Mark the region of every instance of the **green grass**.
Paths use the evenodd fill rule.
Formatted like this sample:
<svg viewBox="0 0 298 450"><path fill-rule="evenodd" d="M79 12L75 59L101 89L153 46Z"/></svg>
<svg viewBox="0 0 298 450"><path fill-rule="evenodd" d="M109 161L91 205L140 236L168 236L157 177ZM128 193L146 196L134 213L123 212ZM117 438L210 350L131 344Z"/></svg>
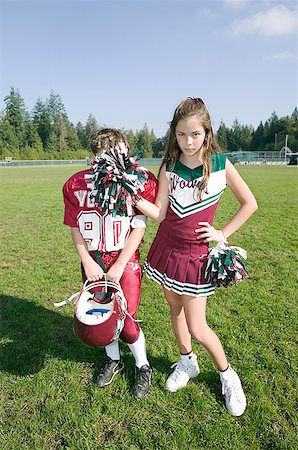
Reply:
<svg viewBox="0 0 298 450"><path fill-rule="evenodd" d="M126 369L103 391L95 387L94 380L103 357L103 350L84 347L74 336L72 330L73 304L57 310L52 305L53 301L59 301L81 288L79 262L71 242L68 228L63 225L62 183L79 167L0 168L1 237L0 254L1 297L0 324L1 331L0 450L108 449L149 450L175 449L179 450L216 449L296 449L297 406L297 316L296 295L297 249L295 245L297 208L297 167L238 167L255 194L259 205L257 213L234 235L231 242L248 250L250 279L236 287L220 290L208 300L208 322L220 337L229 359L241 376L248 401L248 409L241 418L233 418L225 412L218 376L211 360L198 344L194 343L194 349L199 357L201 374L184 389L174 394L165 391L164 384L172 363L178 358L178 352L170 322L168 309L159 286L144 277L142 303L139 312L147 342L149 357L154 369L152 389L146 399L136 400L131 395L133 379L133 360L126 346L121 346ZM218 210L215 225L222 226L238 207L231 194L225 192ZM142 251L143 260L154 236L156 225L150 221Z"/></svg>

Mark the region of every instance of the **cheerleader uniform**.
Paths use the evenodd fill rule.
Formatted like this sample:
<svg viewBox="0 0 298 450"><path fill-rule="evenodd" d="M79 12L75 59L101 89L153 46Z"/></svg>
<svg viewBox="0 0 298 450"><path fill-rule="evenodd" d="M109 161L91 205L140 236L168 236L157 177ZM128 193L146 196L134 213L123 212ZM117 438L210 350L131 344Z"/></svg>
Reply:
<svg viewBox="0 0 298 450"><path fill-rule="evenodd" d="M167 290L172 291L180 295L199 296L207 296L214 293L214 286L206 280L205 273L209 243L200 242L196 239L197 235L194 230L198 227L198 222L208 222L212 225L217 206L226 186L226 158L223 154L212 153L212 169L206 190L203 194L201 203L197 201L197 186L203 175L203 166L201 165L193 169L187 167L178 160L172 172L168 163L166 167L166 174L169 184L169 206L165 220L160 225L156 236L152 244L144 265L144 270L148 278L164 286Z"/></svg>

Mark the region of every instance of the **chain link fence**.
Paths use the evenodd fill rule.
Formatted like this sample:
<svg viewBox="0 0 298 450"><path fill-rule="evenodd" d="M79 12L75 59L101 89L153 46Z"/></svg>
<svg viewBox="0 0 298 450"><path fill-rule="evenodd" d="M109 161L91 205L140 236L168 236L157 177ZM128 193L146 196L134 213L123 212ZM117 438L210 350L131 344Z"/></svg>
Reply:
<svg viewBox="0 0 298 450"><path fill-rule="evenodd" d="M234 164L263 165L265 164L270 165L284 165L293 164L297 165L298 153L289 154L276 151L257 152L243 151L234 152L226 153L226 155ZM90 166L90 158L87 158L79 160L46 160L24 161L0 161L0 167L25 166L34 166L67 165L81 165ZM155 166L160 166L162 162L162 158L144 158L139 160L139 164L146 167Z"/></svg>

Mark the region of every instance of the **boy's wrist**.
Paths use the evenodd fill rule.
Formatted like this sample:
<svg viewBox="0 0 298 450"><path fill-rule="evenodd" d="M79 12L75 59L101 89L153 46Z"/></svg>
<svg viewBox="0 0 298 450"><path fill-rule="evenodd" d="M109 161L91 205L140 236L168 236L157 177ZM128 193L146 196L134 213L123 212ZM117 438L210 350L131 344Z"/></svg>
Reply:
<svg viewBox="0 0 298 450"><path fill-rule="evenodd" d="M121 261L121 259L119 262L119 258L118 258L115 263L116 264L120 267L122 268L126 268L125 267L127 263L125 261Z"/></svg>
<svg viewBox="0 0 298 450"><path fill-rule="evenodd" d="M81 261L83 265L88 263L89 261L90 263L90 260L94 261L90 255L90 254L85 255L87 256L81 257Z"/></svg>

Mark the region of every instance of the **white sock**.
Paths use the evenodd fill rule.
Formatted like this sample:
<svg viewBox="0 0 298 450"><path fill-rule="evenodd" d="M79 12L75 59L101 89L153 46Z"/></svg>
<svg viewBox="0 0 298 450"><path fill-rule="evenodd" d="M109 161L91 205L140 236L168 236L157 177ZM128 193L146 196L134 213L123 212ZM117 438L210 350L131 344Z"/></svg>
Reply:
<svg viewBox="0 0 298 450"><path fill-rule="evenodd" d="M140 329L140 334L137 340L137 341L132 344L128 344L128 346L132 353L135 359L136 367L141 368L144 364L150 365L147 358L146 347L145 338L143 333Z"/></svg>
<svg viewBox="0 0 298 450"><path fill-rule="evenodd" d="M180 354L180 357L182 362L186 362L190 360L194 354L193 354L192 350L190 353L186 354Z"/></svg>
<svg viewBox="0 0 298 450"><path fill-rule="evenodd" d="M220 380L223 381L230 379L230 377L234 378L236 374L236 377L238 377L238 376L235 371L231 368L230 363L228 367L225 371L219 371L220 376Z"/></svg>
<svg viewBox="0 0 298 450"><path fill-rule="evenodd" d="M120 360L120 352L118 339L116 339L110 344L106 346L105 345L105 350L108 357L109 357L113 360Z"/></svg>
<svg viewBox="0 0 298 450"><path fill-rule="evenodd" d="M219 373L224 374L229 373L231 369L231 367L229 363L228 366L225 370L219 370Z"/></svg>

